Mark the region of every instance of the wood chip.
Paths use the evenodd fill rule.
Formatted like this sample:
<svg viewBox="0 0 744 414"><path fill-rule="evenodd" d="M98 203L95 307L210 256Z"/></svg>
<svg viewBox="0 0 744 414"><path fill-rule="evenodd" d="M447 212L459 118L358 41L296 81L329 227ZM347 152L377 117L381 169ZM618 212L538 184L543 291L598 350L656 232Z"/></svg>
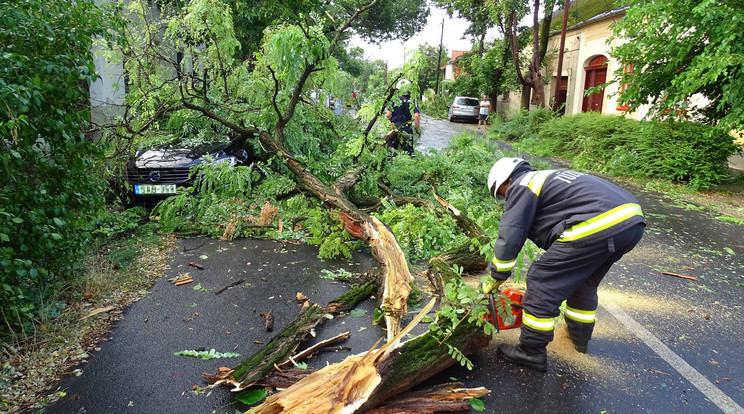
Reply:
<svg viewBox="0 0 744 414"><path fill-rule="evenodd" d="M183 285L186 284L193 282L193 278L190 276L186 277L184 277L173 281L172 283L177 286Z"/></svg>
<svg viewBox="0 0 744 414"><path fill-rule="evenodd" d="M296 295L296 299L298 303L302 303L308 300L307 296L300 292L297 292Z"/></svg>
<svg viewBox="0 0 744 414"><path fill-rule="evenodd" d="M271 310L270 309L268 313L260 313L260 316L264 318L265 320L265 330L269 332L273 330L274 322L274 318L273 311Z"/></svg>
<svg viewBox="0 0 744 414"><path fill-rule="evenodd" d="M649 369L650 372L652 372L660 374L669 376L671 374L669 374L665 372L653 369Z"/></svg>
<svg viewBox="0 0 744 414"><path fill-rule="evenodd" d="M189 266L194 267L198 269L203 270L204 268L204 266L200 264L193 262L189 262Z"/></svg>

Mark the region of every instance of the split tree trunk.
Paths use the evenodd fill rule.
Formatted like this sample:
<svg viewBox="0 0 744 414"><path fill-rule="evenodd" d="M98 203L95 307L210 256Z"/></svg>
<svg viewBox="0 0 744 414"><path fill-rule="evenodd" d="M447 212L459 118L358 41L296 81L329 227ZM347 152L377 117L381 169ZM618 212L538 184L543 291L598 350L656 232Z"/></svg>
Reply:
<svg viewBox="0 0 744 414"><path fill-rule="evenodd" d="M339 363L328 366L311 374L285 390L269 397L260 405L247 412L251 414L306 413L308 407L313 407L313 412L341 413L366 412L392 397L410 389L457 362L448 355L447 346L440 344L439 340L430 332L401 344L399 342L421 319L432 308L435 301L433 299L407 327L388 343L376 350L377 344L370 350L363 354L351 356ZM490 340L490 336L484 334L482 330L473 324L464 323L460 325L447 342L467 355L486 346Z"/></svg>

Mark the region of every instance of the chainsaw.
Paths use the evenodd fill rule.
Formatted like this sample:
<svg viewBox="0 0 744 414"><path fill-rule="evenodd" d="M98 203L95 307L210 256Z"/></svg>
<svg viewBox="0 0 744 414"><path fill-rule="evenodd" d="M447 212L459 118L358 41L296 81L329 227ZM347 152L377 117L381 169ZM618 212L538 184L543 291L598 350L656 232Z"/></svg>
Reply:
<svg viewBox="0 0 744 414"><path fill-rule="evenodd" d="M490 323L499 330L513 329L521 327L522 323L522 304L524 292L516 289L508 288L499 291L496 299L493 294L488 294L488 314L482 316L483 319ZM504 318L500 314L505 314Z"/></svg>

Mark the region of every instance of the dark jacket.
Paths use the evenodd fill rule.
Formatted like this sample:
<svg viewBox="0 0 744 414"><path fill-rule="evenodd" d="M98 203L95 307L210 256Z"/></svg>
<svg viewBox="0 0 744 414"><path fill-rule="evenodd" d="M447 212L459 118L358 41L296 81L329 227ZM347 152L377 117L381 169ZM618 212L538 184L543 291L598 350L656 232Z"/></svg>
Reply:
<svg viewBox="0 0 744 414"><path fill-rule="evenodd" d="M535 171L526 162L512 173L512 183L506 194L506 204L499 228L499 235L494 248L494 264L502 277L507 279L527 238L543 249L547 249L556 241L571 243L591 243L608 238L636 224L645 222L638 200L628 192L613 184L602 179L585 173L568 170Z"/></svg>

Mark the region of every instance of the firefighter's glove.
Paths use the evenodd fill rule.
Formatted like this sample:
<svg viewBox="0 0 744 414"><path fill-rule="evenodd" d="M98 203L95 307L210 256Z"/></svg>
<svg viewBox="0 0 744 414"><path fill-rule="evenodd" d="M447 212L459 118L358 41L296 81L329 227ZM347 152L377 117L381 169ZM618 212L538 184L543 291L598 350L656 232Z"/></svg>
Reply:
<svg viewBox="0 0 744 414"><path fill-rule="evenodd" d="M485 294L489 294L493 291L498 289L498 287L502 285L505 281L506 280L500 280L494 279L490 277L487 277L487 280L484 281L482 285L482 289Z"/></svg>
<svg viewBox="0 0 744 414"><path fill-rule="evenodd" d="M504 283L506 279L508 279L511 273L512 272L502 272L498 271L496 267L493 263L489 263L487 267L489 272L488 281L483 283L483 289L485 293L489 293Z"/></svg>

